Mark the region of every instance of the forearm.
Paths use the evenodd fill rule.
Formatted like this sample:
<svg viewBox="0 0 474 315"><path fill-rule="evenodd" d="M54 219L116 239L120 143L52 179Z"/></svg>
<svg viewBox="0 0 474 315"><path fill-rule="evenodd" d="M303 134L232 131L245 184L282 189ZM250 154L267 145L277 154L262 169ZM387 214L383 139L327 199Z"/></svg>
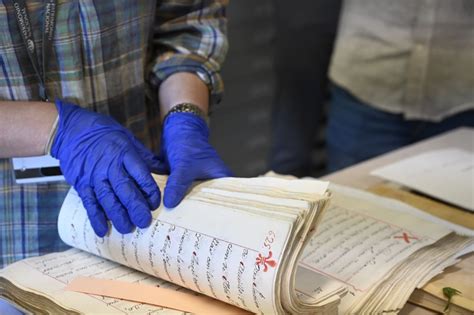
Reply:
<svg viewBox="0 0 474 315"><path fill-rule="evenodd" d="M26 156L32 156L45 154L45 148L50 136L51 129L57 116L57 111L54 103L18 101L0 101L0 158Z"/></svg>
<svg viewBox="0 0 474 315"><path fill-rule="evenodd" d="M160 86L159 92L159 96L161 119L163 119L170 109L174 106L181 103L191 103L198 106L206 115L208 113L209 103L209 91L206 85L197 75L191 73L181 72L172 75L165 80Z"/></svg>
<svg viewBox="0 0 474 315"><path fill-rule="evenodd" d="M223 82L219 73L228 48L228 44L226 36L226 29L227 19L225 15L225 9L228 4L228 0L193 1L179 1L179 10L177 10L176 1L170 0L158 1L156 9L153 43L157 50L153 53L157 56L152 60L150 81L153 85L162 87L165 81L176 74L193 75L190 73L199 73L200 78L204 80L207 87L206 96L207 100L206 104L219 104L223 91ZM162 109L161 114L166 113Z"/></svg>

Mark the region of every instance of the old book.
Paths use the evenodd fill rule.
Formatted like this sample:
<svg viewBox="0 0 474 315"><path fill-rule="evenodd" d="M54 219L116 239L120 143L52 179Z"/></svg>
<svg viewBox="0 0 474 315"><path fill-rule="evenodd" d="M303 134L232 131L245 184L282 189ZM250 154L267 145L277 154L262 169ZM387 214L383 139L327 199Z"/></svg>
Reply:
<svg viewBox="0 0 474 315"><path fill-rule="evenodd" d="M132 234L122 235L113 229L105 238L97 238L91 227L81 201L73 190L68 194L59 215L58 226L61 238L75 249L64 252L23 260L0 271L0 294L25 310L35 313L94 313L120 312L124 313L153 312L169 312L156 307L86 295L64 290L65 285L78 276L123 280L176 289L183 287L252 312L271 314L288 312L295 313L335 312L339 299L324 299L325 303L303 301L296 295L294 279L300 254L304 246L314 232L328 202L327 182L283 179L262 177L249 179L229 178L208 181L196 185L179 206L171 211L162 207L153 212L154 218L151 226L145 229L138 229ZM164 187L165 177L155 177L160 187Z"/></svg>
<svg viewBox="0 0 474 315"><path fill-rule="evenodd" d="M459 261L459 257L473 250L474 240L469 231L436 219L400 202L342 186L330 185L331 205L326 207L328 200L327 183L311 180L297 180L266 178L249 179L220 179L198 184L178 208L172 211L157 209L153 223L148 229L138 230L130 235L120 235L114 231L103 239L97 238L90 227L80 200L74 193L69 194L61 211L59 222L61 238L77 249L19 261L0 272L0 295L34 313L40 310L54 314L75 312L80 313L183 313L154 306L94 295L65 291L66 284L78 276L117 280L163 287L182 292L194 291L251 312L270 314L291 313L331 314L336 312L354 314L397 313L415 289L421 287L445 268ZM164 179L156 178L162 188ZM233 312L229 309L220 313Z"/></svg>

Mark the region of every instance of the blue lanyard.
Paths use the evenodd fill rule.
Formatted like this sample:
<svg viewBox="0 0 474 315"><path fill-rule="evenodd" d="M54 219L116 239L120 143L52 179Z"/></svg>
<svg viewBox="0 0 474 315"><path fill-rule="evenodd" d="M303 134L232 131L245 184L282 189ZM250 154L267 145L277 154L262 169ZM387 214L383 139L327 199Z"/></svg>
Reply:
<svg viewBox="0 0 474 315"><path fill-rule="evenodd" d="M39 95L43 101L47 101L48 98L45 86L46 80L46 73L50 54L52 47L52 43L54 36L54 32L56 21L56 9L57 5L56 0L46 0L44 7L43 33L42 36L43 43L42 56L42 69L39 64L29 16L26 7L25 0L11 0L12 3L15 10L15 15L22 39L27 49L28 55L34 69L39 82Z"/></svg>

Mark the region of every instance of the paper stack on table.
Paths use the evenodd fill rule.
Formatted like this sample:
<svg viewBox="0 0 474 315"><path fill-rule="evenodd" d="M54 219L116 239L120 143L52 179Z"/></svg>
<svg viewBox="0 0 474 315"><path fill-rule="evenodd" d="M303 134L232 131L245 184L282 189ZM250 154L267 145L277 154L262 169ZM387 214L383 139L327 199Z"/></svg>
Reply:
<svg viewBox="0 0 474 315"><path fill-rule="evenodd" d="M170 311L156 307L106 298L97 300L93 292L80 290L91 295L67 291L65 287L79 276L167 287L173 292L185 288L221 301L251 312L273 314L286 312L320 314L336 313L340 295L334 295L319 302L307 303L296 296L294 276L296 272L298 259L305 245L313 234L329 202L328 183L311 180L291 180L261 177L257 178L223 178L197 183L178 206L171 210L161 206L153 212L153 220L150 227L122 235L113 228L104 238L99 238L92 229L87 214L77 193L72 189L63 204L58 221L58 228L61 239L76 249L28 259L15 263L0 271L0 295L28 310L48 309L53 313L132 313L144 312L165 313ZM166 176L154 176L160 188L165 186ZM133 300L132 291L129 296L119 297ZM190 309L179 310L186 312Z"/></svg>
<svg viewBox="0 0 474 315"><path fill-rule="evenodd" d="M444 312L447 304L447 298L443 292L443 288L450 287L455 287L460 293L453 296L450 302L449 311L449 315L468 314L470 315L474 314L474 253L471 253L460 262L453 266L448 268L441 274L437 276L421 289L417 289L410 297L409 301L414 304L419 305L427 309L440 313Z"/></svg>
<svg viewBox="0 0 474 315"><path fill-rule="evenodd" d="M133 295L121 297L133 302L106 297L101 298L88 290L86 294L67 291L66 286L79 276L156 286L192 295L189 289L249 311L267 314L324 314L345 313L368 314L397 312L404 305L415 288L422 286L446 267L457 262L460 255L474 250L474 239L470 230L448 225L400 202L368 193L331 184L327 193L327 183L310 180L292 180L263 177L250 179L233 178L213 180L196 185L183 202L173 212L159 207L155 212L151 226L126 235L113 231L103 239L93 233L80 199L73 191L68 195L59 218L59 232L64 241L78 249L22 260L0 271L0 295L27 309L48 309L54 313L117 313L132 314L142 312L181 314L185 311L173 311L137 302ZM166 178L156 177L162 188ZM331 204L326 205L331 194Z"/></svg>
<svg viewBox="0 0 474 315"><path fill-rule="evenodd" d="M343 297L339 309L339 313L364 314L396 313L404 306L412 292L426 284L430 279L439 274L447 267L456 263L461 255L474 250L474 231L449 224L393 199L379 197L369 193L331 184L330 188L333 194L331 204L322 221L318 232L305 249L297 276L297 288L303 295L315 297L341 286L349 287L349 294ZM453 227L459 233L472 236L463 236L453 233Z"/></svg>

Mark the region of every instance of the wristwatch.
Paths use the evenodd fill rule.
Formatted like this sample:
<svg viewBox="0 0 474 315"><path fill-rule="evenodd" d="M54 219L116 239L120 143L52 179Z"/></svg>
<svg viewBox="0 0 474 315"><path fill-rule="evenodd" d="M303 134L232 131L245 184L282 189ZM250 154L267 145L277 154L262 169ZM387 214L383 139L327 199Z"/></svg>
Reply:
<svg viewBox="0 0 474 315"><path fill-rule="evenodd" d="M205 121L208 125L208 117L197 105L190 103L181 103L172 107L165 116L163 120L163 123L170 116L176 113L190 113L198 116L205 120Z"/></svg>

